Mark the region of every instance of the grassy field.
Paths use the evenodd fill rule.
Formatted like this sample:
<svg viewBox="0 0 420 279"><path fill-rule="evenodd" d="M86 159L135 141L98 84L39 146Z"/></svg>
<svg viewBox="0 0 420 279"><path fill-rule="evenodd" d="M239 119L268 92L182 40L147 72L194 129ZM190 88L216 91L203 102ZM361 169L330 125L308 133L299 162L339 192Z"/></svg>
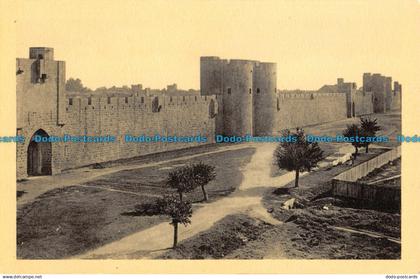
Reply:
<svg viewBox="0 0 420 279"><path fill-rule="evenodd" d="M364 117L369 117L373 119L377 119L379 127L380 125L382 130L377 133L378 136L388 136L390 140L389 142L379 143L379 145L386 147L394 147L400 144L396 140L396 136L401 133L401 116L400 112L392 112L394 113L381 114L377 114ZM331 136L335 136L338 134L342 134L343 130L345 129L347 124L360 124L359 118L353 118L351 119L347 119L343 121L339 121L331 123L328 123L306 127L304 129L307 134L310 134L322 136L324 135ZM322 142L318 145L323 149L325 155L329 155L333 153L337 152L342 145L341 143L326 143Z"/></svg>
<svg viewBox="0 0 420 279"><path fill-rule="evenodd" d="M169 221L165 216L138 216L135 212L135 207L140 204L149 203L161 195L170 191L164 187L164 180L168 172L174 167L189 163L201 161L216 166L217 178L207 186L210 200L214 200L230 193L238 187L242 179L240 168L247 164L254 152L254 148L246 148L238 150L222 152L198 157L188 161L179 160L175 163L146 168L121 171L84 184L51 190L39 197L33 202L25 205L17 211L17 258L39 258L44 259L69 257L103 245L163 221ZM197 203L202 200L202 192L198 190L192 193L187 194L187 199Z"/></svg>

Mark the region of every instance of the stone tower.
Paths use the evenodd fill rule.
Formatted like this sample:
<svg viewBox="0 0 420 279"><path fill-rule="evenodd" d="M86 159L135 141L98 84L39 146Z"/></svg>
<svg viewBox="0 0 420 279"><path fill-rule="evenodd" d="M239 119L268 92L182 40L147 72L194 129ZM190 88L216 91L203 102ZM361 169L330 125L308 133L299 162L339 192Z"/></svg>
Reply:
<svg viewBox="0 0 420 279"><path fill-rule="evenodd" d="M254 134L257 135L271 135L276 127L276 122L277 82L276 69L277 67L276 63L256 63L254 68L253 83L253 104L254 112L253 110Z"/></svg>
<svg viewBox="0 0 420 279"><path fill-rule="evenodd" d="M392 77L386 77L378 73L371 74L369 73L363 73L363 88L364 92L372 92L373 96L373 100L374 110L375 113L382 113L391 110L393 100L392 85Z"/></svg>
<svg viewBox="0 0 420 279"><path fill-rule="evenodd" d="M200 89L202 95L216 95L219 102L219 110L216 131L219 134L243 136L247 134L256 135L271 135L276 124L275 115L276 93L276 63L262 63L257 61L236 59L230 60L221 59L217 57L201 57L200 64Z"/></svg>
<svg viewBox="0 0 420 279"><path fill-rule="evenodd" d="M60 144L54 145L50 143L36 143L29 140L35 136L58 136L62 135L62 128L66 123L66 105L65 84L66 80L65 73L65 62L54 60L54 52L53 48L43 47L31 47L29 51L29 58L20 58L16 59L16 91L17 113L17 134L23 136L27 139L24 144L17 145L17 173L18 177L25 177L28 175L37 175L54 174L60 171L60 155L62 151Z"/></svg>

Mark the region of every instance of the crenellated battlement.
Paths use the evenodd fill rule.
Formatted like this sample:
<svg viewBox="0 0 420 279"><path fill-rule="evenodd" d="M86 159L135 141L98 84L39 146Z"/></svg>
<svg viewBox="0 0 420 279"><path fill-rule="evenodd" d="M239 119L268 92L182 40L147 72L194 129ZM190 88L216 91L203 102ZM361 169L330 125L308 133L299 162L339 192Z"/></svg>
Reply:
<svg viewBox="0 0 420 279"><path fill-rule="evenodd" d="M128 96L118 96L112 95L106 96L91 94L76 95L67 95L66 111L83 109L100 110L112 110L119 109L124 110L131 109L136 110L153 111L154 101L156 102L160 108L158 112L168 109L169 110L178 109L197 109L197 107L202 106L207 107L212 101L217 103L217 96L203 96L199 95L189 96L170 96L166 95L158 96L150 96L145 94L141 94Z"/></svg>
<svg viewBox="0 0 420 279"><path fill-rule="evenodd" d="M309 91L294 90L292 91L281 91L276 95L280 98L287 99L310 99L312 100L316 98L337 97L341 97L345 94L337 92L328 93L326 92Z"/></svg>

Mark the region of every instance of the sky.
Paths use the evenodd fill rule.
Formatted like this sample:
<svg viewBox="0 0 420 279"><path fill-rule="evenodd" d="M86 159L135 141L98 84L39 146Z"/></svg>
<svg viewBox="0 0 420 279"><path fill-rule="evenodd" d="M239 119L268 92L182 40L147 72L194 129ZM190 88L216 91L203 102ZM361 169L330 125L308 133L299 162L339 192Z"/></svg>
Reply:
<svg viewBox="0 0 420 279"><path fill-rule="evenodd" d="M16 56L26 58L30 46L45 46L55 48L55 59L66 61L67 77L80 78L85 85L93 89L102 86L119 86L141 83L144 87L163 88L168 84L177 83L180 89L199 88L199 56L217 56L234 59L250 59L277 63L277 88L282 89L317 89L324 84L335 84L337 77L342 77L347 81L354 81L361 86L363 72L381 73L401 82L404 89L420 90L420 80L416 71L420 64L420 2L404 0L392 1L314 1L270 1L266 0L218 1L80 1L76 0L62 1L27 0L19 2L16 24L17 38Z"/></svg>

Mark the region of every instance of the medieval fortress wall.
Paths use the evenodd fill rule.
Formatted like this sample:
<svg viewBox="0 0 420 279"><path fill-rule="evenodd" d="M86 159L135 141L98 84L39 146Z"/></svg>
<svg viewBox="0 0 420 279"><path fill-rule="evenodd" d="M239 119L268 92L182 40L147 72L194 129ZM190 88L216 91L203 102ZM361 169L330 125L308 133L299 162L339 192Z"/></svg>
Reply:
<svg viewBox="0 0 420 279"><path fill-rule="evenodd" d="M64 132L71 135L116 135L116 143L87 143L75 144L69 143L64 146L63 163L62 168L64 169L96 163L166 151L199 145L199 142L184 142L170 143L161 141L150 143L126 142L125 135L139 136L144 135L150 136L161 135L195 136L199 135L204 136L208 139L207 143L214 143L215 120L214 115L210 115L211 107L215 106L214 97L194 96L155 96L136 95L129 97L72 97L71 105L67 104L67 122L64 128Z"/></svg>
<svg viewBox="0 0 420 279"><path fill-rule="evenodd" d="M256 136L277 134L282 129L304 126L400 108L401 100L401 84L394 82L394 91L390 87L392 80L377 74L364 76L364 86L362 90L356 88L355 83L346 83L339 78L336 85L327 85L317 91L278 91L277 86L276 64L245 60L227 60L216 57L202 57L200 61L200 92L178 90L175 85L168 86L168 91L163 92L144 89L137 85L122 93L108 94L98 94L66 92L65 62L54 60L52 48L30 48L29 59L18 58L16 62L17 96L17 134L26 137L25 143L17 144L17 179L32 175L56 174L63 170L92 164L212 143L216 134L244 136L249 133ZM110 135L117 137L113 143L74 143L68 142L36 143L29 140L36 135L61 137L66 134L73 135L105 136ZM207 138L207 142L186 142L170 143L161 141L148 143L125 142L124 137L128 134L135 136L145 135L194 136L201 135Z"/></svg>
<svg viewBox="0 0 420 279"><path fill-rule="evenodd" d="M130 96L90 96L90 94L73 94L65 92L65 71L64 62L53 60L52 56L40 56L34 54L28 59L17 59L17 134L26 137L25 144L17 144L17 178L23 178L29 175L44 174L54 174L66 169L107 161L190 147L201 144L197 142L183 142L173 143L161 142L145 143L125 142L124 137L127 133L134 136L149 135L169 135L190 136L203 135L208 139L207 143L214 143L215 121L215 111L217 111L217 102L214 96L202 96L194 94L190 96L153 96L142 90ZM32 147L29 140L36 134L53 136L76 135L105 136L113 134L116 138L115 143L74 143L68 142L38 143ZM40 48L53 53L52 49Z"/></svg>
<svg viewBox="0 0 420 279"><path fill-rule="evenodd" d="M278 131L288 128L300 127L339 120L347 118L346 101L346 95L342 93L330 93L308 92L295 92L282 92L278 95L276 121L277 119L277 127Z"/></svg>

